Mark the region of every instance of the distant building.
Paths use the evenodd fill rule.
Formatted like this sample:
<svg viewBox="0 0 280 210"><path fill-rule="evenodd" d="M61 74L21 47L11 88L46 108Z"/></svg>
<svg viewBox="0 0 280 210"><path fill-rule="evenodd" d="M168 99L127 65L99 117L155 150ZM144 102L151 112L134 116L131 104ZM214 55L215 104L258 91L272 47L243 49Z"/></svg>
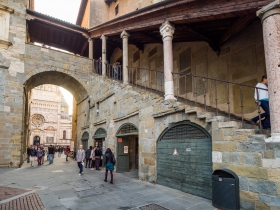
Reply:
<svg viewBox="0 0 280 210"><path fill-rule="evenodd" d="M64 97L60 91L58 86L52 85L42 85L35 88L31 91L30 108L30 145L37 144L41 144L70 145L72 137L72 117L68 114L69 106L66 102Z"/></svg>

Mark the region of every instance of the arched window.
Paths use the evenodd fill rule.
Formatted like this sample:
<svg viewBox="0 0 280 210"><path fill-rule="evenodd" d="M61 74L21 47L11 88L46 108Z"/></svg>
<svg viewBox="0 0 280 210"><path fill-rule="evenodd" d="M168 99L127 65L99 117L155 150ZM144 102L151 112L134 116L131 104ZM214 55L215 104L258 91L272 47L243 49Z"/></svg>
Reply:
<svg viewBox="0 0 280 210"><path fill-rule="evenodd" d="M63 133L63 139L66 139L66 130L64 130Z"/></svg>

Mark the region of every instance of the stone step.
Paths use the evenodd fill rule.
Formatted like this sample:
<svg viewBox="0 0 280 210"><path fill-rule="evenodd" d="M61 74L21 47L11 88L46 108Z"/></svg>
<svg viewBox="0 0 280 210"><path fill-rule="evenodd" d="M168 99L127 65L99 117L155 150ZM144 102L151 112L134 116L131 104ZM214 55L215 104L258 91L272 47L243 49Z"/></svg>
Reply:
<svg viewBox="0 0 280 210"><path fill-rule="evenodd" d="M210 118L206 118L206 120L204 121L209 122L224 122L225 121L225 117L223 116L213 116Z"/></svg>
<svg viewBox="0 0 280 210"><path fill-rule="evenodd" d="M185 111L186 114L197 113L198 112L202 112L202 109L197 107L189 107L191 108L186 108Z"/></svg>
<svg viewBox="0 0 280 210"><path fill-rule="evenodd" d="M203 119L212 118L213 117L213 113L209 112L197 112L197 118L199 119Z"/></svg>
<svg viewBox="0 0 280 210"><path fill-rule="evenodd" d="M232 121L229 121L225 122L220 122L218 123L218 127L219 129L224 128L236 128L238 129L242 127L242 123L240 122Z"/></svg>

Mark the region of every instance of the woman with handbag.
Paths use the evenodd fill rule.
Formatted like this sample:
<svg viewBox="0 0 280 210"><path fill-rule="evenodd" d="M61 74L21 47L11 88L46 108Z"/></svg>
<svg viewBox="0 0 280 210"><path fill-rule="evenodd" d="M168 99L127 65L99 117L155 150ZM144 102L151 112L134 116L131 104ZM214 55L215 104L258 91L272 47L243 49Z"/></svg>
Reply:
<svg viewBox="0 0 280 210"><path fill-rule="evenodd" d="M113 184L113 172L115 163L116 163L114 155L109 147L108 149L107 147L106 153L105 151L105 156L104 163L106 167L105 177L104 181L107 182L108 171L110 171L111 179L110 183Z"/></svg>

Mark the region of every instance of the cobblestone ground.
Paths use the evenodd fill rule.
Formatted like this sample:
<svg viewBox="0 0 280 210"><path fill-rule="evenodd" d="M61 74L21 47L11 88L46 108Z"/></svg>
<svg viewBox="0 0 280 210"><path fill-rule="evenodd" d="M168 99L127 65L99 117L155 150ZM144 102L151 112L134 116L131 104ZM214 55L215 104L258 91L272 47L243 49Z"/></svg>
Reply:
<svg viewBox="0 0 280 210"><path fill-rule="evenodd" d="M77 164L74 160L65 161L64 157L54 159L54 164L48 164L48 161L45 161L45 165L37 167L31 167L25 163L21 169L0 169L0 186L10 187L25 190L32 190L32 193L38 193L43 205L47 209L56 210L73 209L86 210L90 209L107 210L126 210L130 209L135 210L140 208L152 204L157 204L155 209L184 210L182 209L197 210L211 210L216 209L211 205L211 201L162 186L140 181L134 178L135 173L114 174L114 184L104 183L104 170L98 171L92 171L85 167L83 176L79 176ZM35 194L29 194L29 199L38 199ZM42 208L42 205L39 205L38 209ZM158 206L165 207L160 209ZM141 208L145 210L150 208Z"/></svg>

